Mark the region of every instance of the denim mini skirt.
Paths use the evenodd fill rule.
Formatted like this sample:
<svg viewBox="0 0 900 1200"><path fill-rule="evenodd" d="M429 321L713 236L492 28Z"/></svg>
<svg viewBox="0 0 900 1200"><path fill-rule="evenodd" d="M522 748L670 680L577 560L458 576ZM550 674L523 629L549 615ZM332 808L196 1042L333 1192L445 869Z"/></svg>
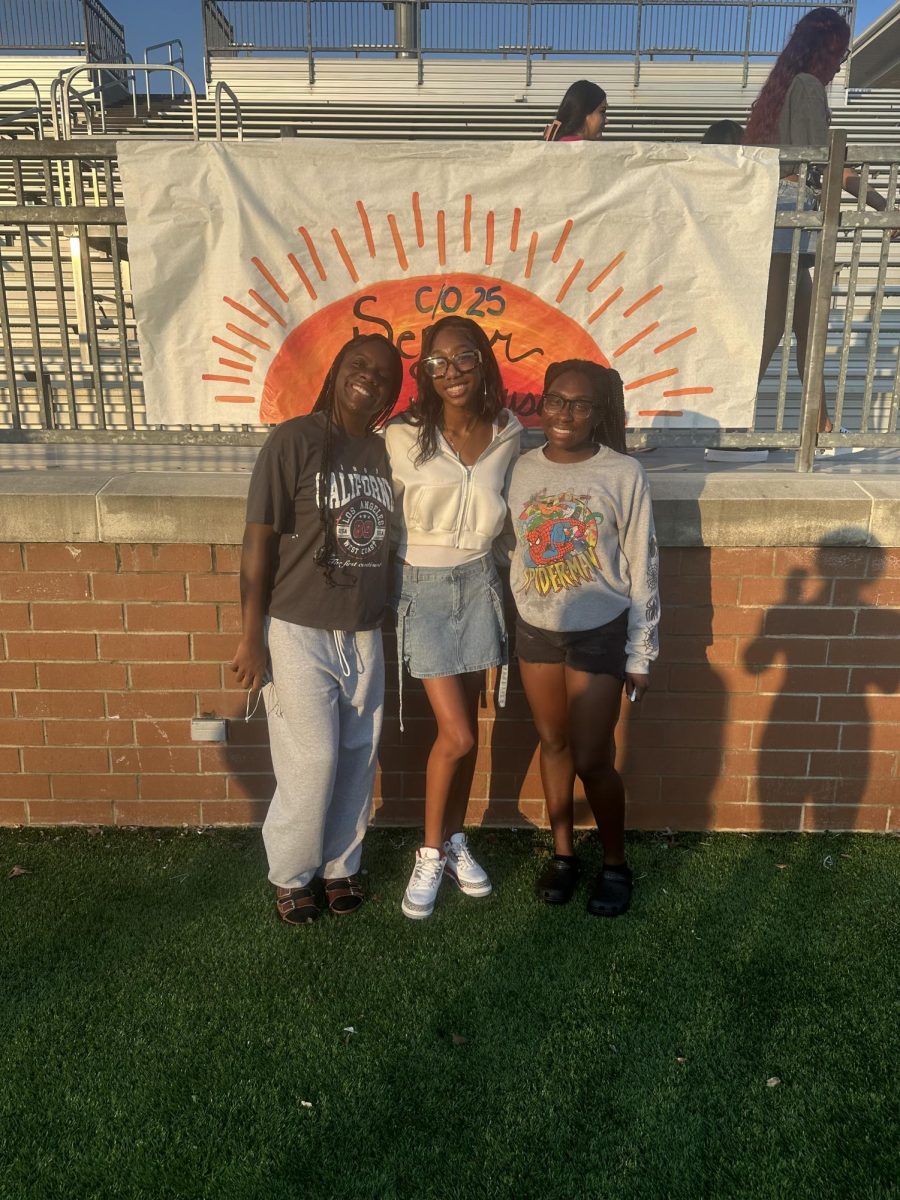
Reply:
<svg viewBox="0 0 900 1200"><path fill-rule="evenodd" d="M817 197L807 189L802 209L798 209L799 183L782 180L778 187L776 213L814 211L817 206ZM813 230L804 229L800 231L799 250L802 266L811 266L815 254L817 233ZM790 254L792 250L793 229L775 227L771 254Z"/></svg>
<svg viewBox="0 0 900 1200"><path fill-rule="evenodd" d="M501 583L491 555L486 555L457 567L417 567L399 563L395 565L391 604L397 615L398 660L401 665L405 662L412 677L420 679L471 673L504 664L508 661L507 634L503 610Z"/></svg>

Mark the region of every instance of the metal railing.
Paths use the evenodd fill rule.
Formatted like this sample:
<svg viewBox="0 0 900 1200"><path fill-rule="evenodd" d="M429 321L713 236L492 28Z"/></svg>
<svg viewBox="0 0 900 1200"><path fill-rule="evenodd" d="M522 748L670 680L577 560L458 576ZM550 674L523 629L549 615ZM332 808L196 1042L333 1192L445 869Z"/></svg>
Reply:
<svg viewBox="0 0 900 1200"><path fill-rule="evenodd" d="M98 0L55 0L51 3L43 3L32 0L0 0L0 49L35 52L42 50L84 54L86 58L101 61L122 61L126 52L124 28Z"/></svg>
<svg viewBox="0 0 900 1200"><path fill-rule="evenodd" d="M216 83L214 94L215 132L216 140L222 140L222 122L221 99L223 93L227 94L233 105L235 112L237 141L244 141L242 110L237 96L228 84L221 80Z"/></svg>
<svg viewBox="0 0 900 1200"><path fill-rule="evenodd" d="M32 117L36 118L34 126L36 139L41 141L44 137L42 104L39 86L33 78L25 78L0 85L0 93L9 91L24 87L28 87L33 90L35 97L35 105L12 113L6 113L0 114L0 130L13 125L18 122L25 121Z"/></svg>
<svg viewBox="0 0 900 1200"><path fill-rule="evenodd" d="M196 90L190 78L182 68L166 63L162 64L148 63L137 64L132 61L121 63L101 63L81 64L64 73L59 77L62 112L62 136L68 139L72 138L71 113L70 104L72 96L84 96L72 88L72 82L79 74L88 73L116 72L131 73L132 79L137 72L144 72L146 79L146 91L149 96L149 75L154 72L163 71L181 79L184 84L191 103L192 135L195 140L199 140L199 120ZM102 132L106 133L105 110L101 99ZM136 90L133 95L136 105Z"/></svg>
<svg viewBox="0 0 900 1200"><path fill-rule="evenodd" d="M419 83L424 79L424 60L430 56L463 55L521 57L525 63L525 86L531 85L532 61L537 58L614 56L633 59L635 84L639 84L641 63L658 57L740 59L743 64L743 82L747 84L751 59L776 57L797 21L815 5L788 0L522 0L338 0L201 0L208 81L213 59L238 55L291 54L307 58L312 83L317 55L390 55L417 60ZM856 0L833 4L854 25Z"/></svg>
<svg viewBox="0 0 900 1200"><path fill-rule="evenodd" d="M147 426L131 286L125 218L112 140L95 139L64 142L13 142L0 146L0 441L76 442L239 443L262 438L260 427ZM900 228L897 205L900 145L846 145L845 131L834 130L828 148L794 147L781 153L784 162L804 160L798 175L803 180L807 164L821 164L825 172L821 208L805 212L801 186L797 212L778 212L776 226L793 230L792 278L796 280L801 229L818 231L807 381L798 396L784 352L764 382L751 429L645 429L629 433L630 445L783 447L795 451L798 469L810 470L817 446L900 447L900 277L889 265L890 230ZM841 176L847 162L859 167L862 197L868 184L879 188L888 201L887 213L866 212L861 201L841 207ZM818 395L824 377L836 431L844 422L854 427L852 434L817 434ZM789 292L785 329L791 329L796 287Z"/></svg>
<svg viewBox="0 0 900 1200"><path fill-rule="evenodd" d="M143 58L144 63L150 65L150 53L157 50L165 50L168 56L165 65L180 67L183 72L185 68L185 61L183 44L180 38L175 38L148 46L144 49ZM175 87L177 77L174 72L170 74L170 98L174 100L176 94ZM147 81L146 100L147 111L151 112L151 97L148 77ZM174 52L176 48L180 51L176 56Z"/></svg>

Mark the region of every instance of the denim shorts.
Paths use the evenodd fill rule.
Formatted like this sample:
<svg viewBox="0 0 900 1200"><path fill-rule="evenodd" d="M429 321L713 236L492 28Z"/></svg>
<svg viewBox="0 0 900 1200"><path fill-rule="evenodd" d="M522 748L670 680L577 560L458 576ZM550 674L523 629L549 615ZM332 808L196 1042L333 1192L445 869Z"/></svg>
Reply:
<svg viewBox="0 0 900 1200"><path fill-rule="evenodd" d="M625 679L628 609L603 626L579 631L554 631L541 629L530 625L518 617L516 625L516 653L521 662L563 664L574 670L592 674L605 674L621 680Z"/></svg>
<svg viewBox="0 0 900 1200"><path fill-rule="evenodd" d="M449 676L479 671L506 663L508 658L506 629L503 611L501 584L491 554L456 567L416 567L398 563L395 568L391 605L397 613L398 658L405 661L411 675L418 679Z"/></svg>
<svg viewBox="0 0 900 1200"><path fill-rule="evenodd" d="M802 209L798 211L799 183L782 180L779 184L777 196L776 213L804 211L814 211L817 206L817 198L807 189ZM800 231L799 247L801 267L813 265L816 246L816 231L805 229ZM771 254L790 254L792 250L793 229L775 227Z"/></svg>

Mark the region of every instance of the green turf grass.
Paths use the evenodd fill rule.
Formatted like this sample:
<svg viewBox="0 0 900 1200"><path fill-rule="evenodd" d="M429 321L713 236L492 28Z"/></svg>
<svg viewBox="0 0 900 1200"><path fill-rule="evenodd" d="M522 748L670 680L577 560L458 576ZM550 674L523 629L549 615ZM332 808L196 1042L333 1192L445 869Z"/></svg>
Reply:
<svg viewBox="0 0 900 1200"><path fill-rule="evenodd" d="M359 914L293 930L276 923L258 832L0 831L0 1196L24 1200L62 1197L365 1200L606 1200L725 1197L866 1199L897 1195L897 908L900 847L896 840L843 836L640 836L628 848L638 882L632 914L612 922L584 914L585 887L566 909L540 906L530 890L548 842L543 834L482 831L472 839L496 886L487 900L465 899L446 879L432 919L411 923L398 911L416 840L411 830L371 833L364 856L368 901ZM586 838L580 852L595 866L598 844ZM16 863L32 874L6 878Z"/></svg>

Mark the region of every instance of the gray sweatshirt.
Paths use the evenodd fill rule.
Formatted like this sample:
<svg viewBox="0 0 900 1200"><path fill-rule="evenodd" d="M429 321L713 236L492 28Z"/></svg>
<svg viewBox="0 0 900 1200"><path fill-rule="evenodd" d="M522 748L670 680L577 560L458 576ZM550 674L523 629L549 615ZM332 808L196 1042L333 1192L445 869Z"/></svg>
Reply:
<svg viewBox="0 0 900 1200"><path fill-rule="evenodd" d="M511 569L511 587L523 621L542 629L568 632L597 628L628 610L627 671L645 674L658 653L658 553L649 490L643 468L633 459L601 446L595 456L583 462L562 464L549 461L541 448L522 455L514 468L508 499L516 537Z"/></svg>

